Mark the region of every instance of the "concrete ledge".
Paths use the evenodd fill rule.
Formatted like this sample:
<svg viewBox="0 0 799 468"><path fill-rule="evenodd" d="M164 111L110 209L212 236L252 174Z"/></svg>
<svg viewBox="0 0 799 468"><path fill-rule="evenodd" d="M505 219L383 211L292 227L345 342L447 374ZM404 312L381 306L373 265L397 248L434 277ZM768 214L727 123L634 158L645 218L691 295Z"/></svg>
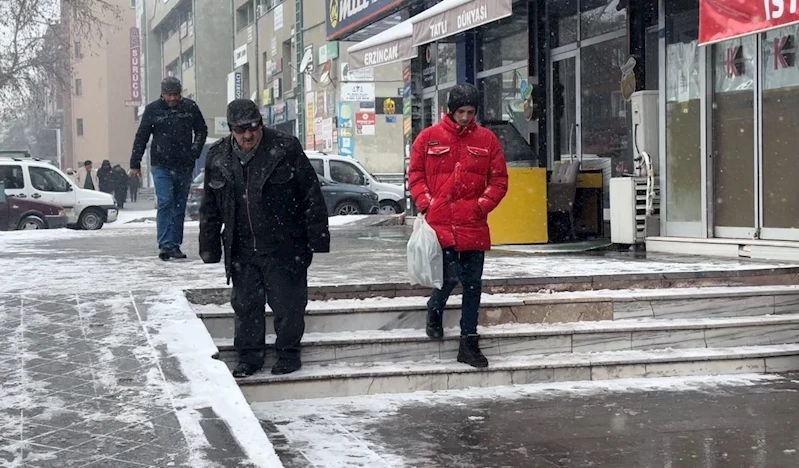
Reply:
<svg viewBox="0 0 799 468"><path fill-rule="evenodd" d="M475 369L463 364L447 362L359 365L307 366L295 373L285 376L273 376L263 373L237 381L249 401L276 401L281 400L429 391L551 382L612 379L778 372L799 370L799 345L769 346L678 350L630 351L599 353L576 353L565 355L536 355L492 360L488 369Z"/></svg>
<svg viewBox="0 0 799 468"><path fill-rule="evenodd" d="M483 292L494 294L508 294L533 293L545 290L558 292L567 291L582 291L608 289L646 289L735 286L794 285L799 283L799 267L776 267L758 269L640 274L624 274L562 277L537 277L502 279L486 279L483 283ZM422 288L404 283L373 283L367 284L316 286L309 287L309 300L356 299L375 297L401 297L428 296L431 291L427 288ZM186 290L186 296L190 302L196 304L223 304L230 301L230 289L226 288ZM463 290L457 289L453 294L460 294Z"/></svg>

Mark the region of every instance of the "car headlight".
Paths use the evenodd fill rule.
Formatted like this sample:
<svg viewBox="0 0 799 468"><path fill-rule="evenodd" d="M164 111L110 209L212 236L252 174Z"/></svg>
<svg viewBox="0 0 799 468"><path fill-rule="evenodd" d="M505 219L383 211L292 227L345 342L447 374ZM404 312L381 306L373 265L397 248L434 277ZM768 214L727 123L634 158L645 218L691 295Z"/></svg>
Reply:
<svg viewBox="0 0 799 468"><path fill-rule="evenodd" d="M66 216L66 214L65 210L62 209L58 211L58 216Z"/></svg>

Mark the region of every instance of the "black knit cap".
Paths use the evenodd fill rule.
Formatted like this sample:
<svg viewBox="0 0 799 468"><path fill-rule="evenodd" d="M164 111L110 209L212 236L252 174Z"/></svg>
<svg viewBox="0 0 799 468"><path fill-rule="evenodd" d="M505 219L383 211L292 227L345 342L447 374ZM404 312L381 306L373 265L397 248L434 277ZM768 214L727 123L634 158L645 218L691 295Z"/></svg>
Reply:
<svg viewBox="0 0 799 468"><path fill-rule="evenodd" d="M161 83L161 94L182 94L182 86L181 82L178 78L169 76L163 79Z"/></svg>
<svg viewBox="0 0 799 468"><path fill-rule="evenodd" d="M466 83L456 85L450 90L447 103L450 113L454 113L458 109L465 106L473 106L476 110L479 106L480 96L478 89L474 85Z"/></svg>
<svg viewBox="0 0 799 468"><path fill-rule="evenodd" d="M256 103L248 99L236 99L229 104L227 108L227 119L229 127L237 127L260 124L262 123L262 117Z"/></svg>

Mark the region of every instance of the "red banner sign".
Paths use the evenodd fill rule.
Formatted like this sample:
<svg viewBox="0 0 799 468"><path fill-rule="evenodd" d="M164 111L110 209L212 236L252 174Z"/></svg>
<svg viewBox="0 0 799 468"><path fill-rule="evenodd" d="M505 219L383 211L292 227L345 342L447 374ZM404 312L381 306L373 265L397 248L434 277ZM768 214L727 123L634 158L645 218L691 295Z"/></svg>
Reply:
<svg viewBox="0 0 799 468"><path fill-rule="evenodd" d="M139 31L137 27L132 27L130 30L130 66L131 88L131 99L128 101L130 106L135 107L142 105L141 63L141 47L139 35Z"/></svg>
<svg viewBox="0 0 799 468"><path fill-rule="evenodd" d="M708 44L767 30L799 22L799 0L700 0L700 44Z"/></svg>

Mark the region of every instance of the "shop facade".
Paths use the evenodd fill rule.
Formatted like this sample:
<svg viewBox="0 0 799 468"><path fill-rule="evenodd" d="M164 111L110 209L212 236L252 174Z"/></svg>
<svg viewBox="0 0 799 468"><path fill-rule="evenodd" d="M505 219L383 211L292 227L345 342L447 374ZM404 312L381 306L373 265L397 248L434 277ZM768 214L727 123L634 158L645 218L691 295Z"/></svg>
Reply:
<svg viewBox="0 0 799 468"><path fill-rule="evenodd" d="M696 245L707 245L701 239L717 239L721 246L719 253L737 254L739 244L723 240L741 240L740 245L761 241L799 241L799 186L795 181L799 173L799 113L795 110L799 92L799 70L795 59L799 14L786 2L754 2L740 6L748 10L735 12L704 0L660 0L660 26L664 32L660 46L661 73L660 144L661 161L662 237L697 240ZM698 248L654 238L651 244L657 250L693 252ZM738 14L753 20L738 24L730 14Z"/></svg>

